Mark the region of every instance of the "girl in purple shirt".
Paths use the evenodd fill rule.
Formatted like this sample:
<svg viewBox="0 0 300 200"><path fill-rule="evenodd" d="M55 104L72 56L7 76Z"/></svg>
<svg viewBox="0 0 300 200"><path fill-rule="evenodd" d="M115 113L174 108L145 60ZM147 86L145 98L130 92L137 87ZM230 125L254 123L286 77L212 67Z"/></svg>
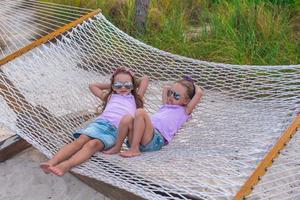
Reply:
<svg viewBox="0 0 300 200"><path fill-rule="evenodd" d="M52 173L59 176L62 176L73 167L82 163L91 157L96 152L105 150L111 148L115 144L118 132L117 128L119 125L121 118L126 115L133 116L137 108L143 108L143 103L142 99L146 91L148 84L148 77L144 76L139 83L136 80L132 71L124 67L116 69L111 78L111 83L107 84L103 83L95 83L90 85L89 87L92 93L104 102L103 111L96 119L84 128L77 131L73 134L76 139L71 143L66 145L55 154L53 158L44 163L40 164L41 169L46 173Z"/></svg>
<svg viewBox="0 0 300 200"><path fill-rule="evenodd" d="M120 123L117 141L115 146L104 153L113 154L120 152L121 147L124 140L128 135L127 144L130 149L119 154L124 157L132 157L140 155L142 152L151 151L155 151L160 149L171 141L178 130L190 117L192 112L198 103L199 103L203 93L199 86L194 85L192 79L188 77L175 82L171 87L166 85L163 89L162 100L163 104L157 112L151 116L142 108L136 110L135 117L127 115L123 117Z"/></svg>

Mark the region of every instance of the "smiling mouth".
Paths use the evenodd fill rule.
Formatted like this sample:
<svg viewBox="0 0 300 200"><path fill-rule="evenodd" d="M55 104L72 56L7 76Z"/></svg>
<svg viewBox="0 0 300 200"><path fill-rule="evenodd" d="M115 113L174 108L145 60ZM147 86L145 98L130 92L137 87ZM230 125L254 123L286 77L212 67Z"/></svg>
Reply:
<svg viewBox="0 0 300 200"><path fill-rule="evenodd" d="M120 91L119 93L123 94L128 93L128 91Z"/></svg>

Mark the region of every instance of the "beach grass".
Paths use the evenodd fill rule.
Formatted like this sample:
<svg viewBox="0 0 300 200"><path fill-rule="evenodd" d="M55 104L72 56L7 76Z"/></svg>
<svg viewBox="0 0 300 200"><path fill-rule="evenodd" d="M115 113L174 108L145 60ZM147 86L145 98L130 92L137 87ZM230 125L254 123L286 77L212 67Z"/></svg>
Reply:
<svg viewBox="0 0 300 200"><path fill-rule="evenodd" d="M136 31L134 24L134 14L135 4L134 0L113 0L109 1L101 0L95 0L91 1L83 0L52 0L52 2L84 7L95 8L101 8L105 16L118 27L130 35L154 47L173 53L197 59L224 63L254 65L279 65L300 64L300 2L295 0L246 0L248 1L234 0L151 0L146 28L146 33L142 34Z"/></svg>

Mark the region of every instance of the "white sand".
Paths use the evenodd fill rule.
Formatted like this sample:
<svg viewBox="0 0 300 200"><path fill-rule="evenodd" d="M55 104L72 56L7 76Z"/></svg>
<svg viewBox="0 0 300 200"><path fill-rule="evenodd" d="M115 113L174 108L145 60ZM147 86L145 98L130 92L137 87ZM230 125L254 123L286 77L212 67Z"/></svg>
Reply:
<svg viewBox="0 0 300 200"><path fill-rule="evenodd" d="M0 141L2 141L11 136L15 134L8 128L8 127L1 123L0 124Z"/></svg>
<svg viewBox="0 0 300 200"><path fill-rule="evenodd" d="M69 173L62 177L58 177L50 174L48 176L41 171L38 164L47 158L32 147L31 147L12 158L0 164L0 200L60 200L62 199L67 200L80 200L84 199L93 200L110 200L108 198L88 186Z"/></svg>

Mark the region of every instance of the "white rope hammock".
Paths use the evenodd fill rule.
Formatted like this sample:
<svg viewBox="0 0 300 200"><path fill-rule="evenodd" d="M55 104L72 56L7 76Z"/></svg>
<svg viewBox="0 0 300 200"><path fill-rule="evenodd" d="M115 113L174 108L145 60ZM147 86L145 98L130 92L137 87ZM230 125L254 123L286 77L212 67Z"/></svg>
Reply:
<svg viewBox="0 0 300 200"><path fill-rule="evenodd" d="M249 195L247 199L292 199L300 199L300 154L299 150L300 142L300 135L298 130L298 132L293 139L281 153L281 156L275 160L271 168L268 170L266 175L262 177L262 179L258 185L254 189L251 195Z"/></svg>
<svg viewBox="0 0 300 200"><path fill-rule="evenodd" d="M232 199L243 184L299 111L300 99L300 65L280 66L244 66L207 62L182 57L158 50L132 38L112 25L101 13L60 36L1 66L0 81L0 122L14 131L50 158L65 144L72 141L72 132L78 128L84 126L87 120L95 117L94 111L99 102L88 90L88 83L108 80L113 68L120 66L126 66L134 70L139 76L146 74L150 77L150 85L145 98L146 108L151 114L160 106L162 85L178 79L185 75L191 75L199 85L205 88L205 95L199 106L193 114L193 118L180 130L173 142L158 152L146 153L139 157L129 159L97 153L87 162L73 169L73 171L108 183L148 199ZM60 19L52 17L55 10L64 8L59 5L32 1L6 1L0 1L0 59L23 47L60 26ZM275 199L282 196L292 199L299 196L299 141L289 146L288 154L282 157L282 162L273 166L267 174L268 178L257 185L249 199ZM74 8L66 7L59 18L67 18L72 22L69 13L74 13L74 19L88 11L83 9L74 12ZM59 22L54 26L45 30L52 23L50 19ZM10 16L2 13L15 13ZM43 16L48 19L45 24Z"/></svg>

